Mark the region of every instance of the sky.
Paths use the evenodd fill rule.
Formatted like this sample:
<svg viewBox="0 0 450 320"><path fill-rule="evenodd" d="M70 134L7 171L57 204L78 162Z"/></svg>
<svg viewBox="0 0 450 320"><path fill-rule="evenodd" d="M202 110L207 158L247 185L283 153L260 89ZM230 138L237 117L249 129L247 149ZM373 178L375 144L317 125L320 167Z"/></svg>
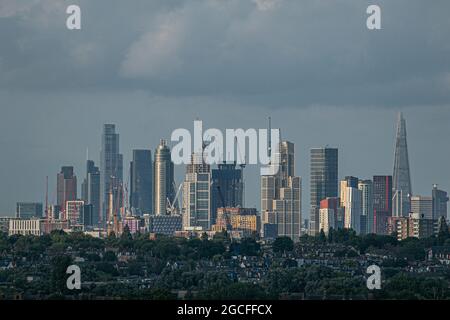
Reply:
<svg viewBox="0 0 450 320"><path fill-rule="evenodd" d="M193 120L202 118L204 128L265 128L270 115L273 126L281 129L282 138L296 143L296 174L303 177L303 216L307 218L309 198L309 148L328 145L339 148L339 177L350 175L366 178L379 174L392 174L396 116L399 111L403 111L407 124L413 194L430 195L433 183L450 192L450 125L450 18L450 1L436 0L431 3L420 0L375 1L347 0L131 0L63 1L41 0L1 0L0 6L0 215L14 215L16 201L45 201L45 177L49 176L49 200L56 201L56 175L62 165L73 165L80 182L85 174L86 153L98 163L99 159L102 124L116 123L127 171L132 149L155 148L161 138L169 139L173 130L179 128L193 129ZM259 167L248 165L245 171L246 205L259 207ZM381 7L381 30L368 30L366 9L370 3ZM81 7L81 30L68 30L66 9L71 3ZM176 167L176 184L183 180L184 166Z"/></svg>

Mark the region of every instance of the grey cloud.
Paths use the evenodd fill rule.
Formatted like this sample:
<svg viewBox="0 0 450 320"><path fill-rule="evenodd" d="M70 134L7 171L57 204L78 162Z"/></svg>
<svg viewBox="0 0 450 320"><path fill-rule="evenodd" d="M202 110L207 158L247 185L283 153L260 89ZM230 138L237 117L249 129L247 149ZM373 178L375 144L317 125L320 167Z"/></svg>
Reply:
<svg viewBox="0 0 450 320"><path fill-rule="evenodd" d="M0 79L2 87L17 90L25 89L42 90L79 90L89 88L108 90L141 89L158 95L177 96L223 96L257 105L296 107L312 105L374 105L378 106L445 105L449 103L450 46L448 40L450 21L445 15L450 9L450 2L438 0L431 5L420 0L378 1L382 9L382 31L368 31L365 27L367 1L344 0L340 1L247 0L213 1L209 0L187 1L77 1L82 8L83 30L76 32L65 31L65 6L73 1L59 2L40 0L22 2L18 5L8 0L0 9L0 29L4 49L0 53L3 69Z"/></svg>

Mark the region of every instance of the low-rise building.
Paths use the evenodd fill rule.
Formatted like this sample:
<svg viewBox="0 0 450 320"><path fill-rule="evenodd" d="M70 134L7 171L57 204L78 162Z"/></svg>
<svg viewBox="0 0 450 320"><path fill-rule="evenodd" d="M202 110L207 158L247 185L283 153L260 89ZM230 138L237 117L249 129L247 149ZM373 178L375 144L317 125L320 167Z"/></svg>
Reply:
<svg viewBox="0 0 450 320"><path fill-rule="evenodd" d="M44 234L44 224L45 220L38 219L32 218L34 219L22 219L14 218L9 220L9 229L8 233L10 236L18 234L21 235L31 235L40 236Z"/></svg>

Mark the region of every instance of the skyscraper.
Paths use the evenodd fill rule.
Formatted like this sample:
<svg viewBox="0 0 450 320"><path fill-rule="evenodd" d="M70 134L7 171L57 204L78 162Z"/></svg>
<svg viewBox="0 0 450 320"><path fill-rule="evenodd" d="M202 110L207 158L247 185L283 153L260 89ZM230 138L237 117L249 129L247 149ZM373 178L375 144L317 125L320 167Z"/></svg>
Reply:
<svg viewBox="0 0 450 320"><path fill-rule="evenodd" d="M211 223L215 224L217 209L221 207L244 207L243 198L244 187L243 178L243 169L236 167L236 162L232 163L224 163L226 162L218 164L218 169L212 169L211 210Z"/></svg>
<svg viewBox="0 0 450 320"><path fill-rule="evenodd" d="M152 156L150 150L133 150L133 159L130 165L130 179L131 183L130 190L130 205L139 215L143 215L145 213L152 213L153 197L153 175Z"/></svg>
<svg viewBox="0 0 450 320"><path fill-rule="evenodd" d="M438 219L441 217L445 217L443 218L447 219L447 203L449 199L447 192L438 189L437 185L434 185L433 188L432 192L433 206L433 219Z"/></svg>
<svg viewBox="0 0 450 320"><path fill-rule="evenodd" d="M92 215L92 225L98 225L101 220L101 203L100 196L101 198L100 179L100 172L98 167L96 167L94 161L90 160L87 160L86 171L86 176L83 182L82 187L82 198L86 205L91 205Z"/></svg>
<svg viewBox="0 0 450 320"><path fill-rule="evenodd" d="M392 176L373 176L373 198L374 218L373 223L374 229L374 233L379 234L387 234L388 226L388 218L392 216Z"/></svg>
<svg viewBox="0 0 450 320"><path fill-rule="evenodd" d="M338 197L338 148L327 148L312 148L310 152L311 159L310 160L310 173L311 177L310 182L310 203L311 207L310 218L310 233L313 235L318 234L319 230L319 219L320 201L329 197Z"/></svg>
<svg viewBox="0 0 450 320"><path fill-rule="evenodd" d="M120 191L119 187L122 183L123 179L123 157L119 150L119 134L116 133L114 124L104 124L102 138L102 144L100 156L101 162L100 167L102 200L102 223L106 223L106 215L109 210L109 206L108 195L111 190L113 191L113 198L115 202L120 201L121 197L117 195ZM120 207L119 203L115 204Z"/></svg>
<svg viewBox="0 0 450 320"><path fill-rule="evenodd" d="M346 189L347 187L358 188L358 184L359 180L357 177L350 176L346 176L344 180L340 181L340 202L341 207L344 207L344 202L346 201L346 197L347 191Z"/></svg>
<svg viewBox="0 0 450 320"><path fill-rule="evenodd" d="M393 180L393 216L408 216L410 211L410 198L412 195L412 188L411 183L409 161L408 155L407 138L406 123L402 113L399 113L396 138L394 159Z"/></svg>
<svg viewBox="0 0 450 320"><path fill-rule="evenodd" d="M74 173L74 168L71 166L65 166L61 168L61 172L57 174L57 205L61 208L65 208L66 201L77 200L77 179Z"/></svg>
<svg viewBox="0 0 450 320"><path fill-rule="evenodd" d="M361 203L362 208L361 215L361 228L360 232L363 234L373 233L373 216L374 212L373 207L373 184L371 180L362 180L358 182L358 187L360 191L361 189L362 194Z"/></svg>
<svg viewBox="0 0 450 320"><path fill-rule="evenodd" d="M161 140L159 145L156 150L155 154L154 169L154 200L154 204L153 208L156 215L167 214L167 201L173 202L175 197L174 178L174 165L171 159L171 153L166 141L167 140Z"/></svg>
<svg viewBox="0 0 450 320"><path fill-rule="evenodd" d="M210 165L204 162L202 153L193 153L191 159L191 163L187 165L185 179L183 183L183 224L185 229L201 227L203 231L211 229L211 174Z"/></svg>
<svg viewBox="0 0 450 320"><path fill-rule="evenodd" d="M344 228L349 229L353 229L358 235L361 231L362 198L362 191L356 187L352 187L348 186L350 187L345 187L345 202L342 204L345 209L344 222Z"/></svg>
<svg viewBox="0 0 450 320"><path fill-rule="evenodd" d="M428 219L432 220L433 218L433 198L430 196L423 196L417 195L411 197L411 213L422 219Z"/></svg>
<svg viewBox="0 0 450 320"><path fill-rule="evenodd" d="M280 161L279 169L275 175L267 175L261 176L261 209L263 228L264 230L264 225L271 225L275 224L278 236L283 236L290 237L293 241L298 241L301 233L301 178L295 175L295 169L294 144L288 141L282 141L277 149Z"/></svg>

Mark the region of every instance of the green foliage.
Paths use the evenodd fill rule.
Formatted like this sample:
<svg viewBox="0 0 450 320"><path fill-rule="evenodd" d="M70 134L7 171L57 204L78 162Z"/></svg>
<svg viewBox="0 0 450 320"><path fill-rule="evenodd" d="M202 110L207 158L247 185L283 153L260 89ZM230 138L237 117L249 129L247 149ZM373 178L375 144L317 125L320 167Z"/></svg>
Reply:
<svg viewBox="0 0 450 320"><path fill-rule="evenodd" d="M230 252L231 250L234 254L238 254L248 256L258 256L260 253L260 244L256 242L257 241L253 238L246 238L239 242L235 242L231 245Z"/></svg>
<svg viewBox="0 0 450 320"><path fill-rule="evenodd" d="M276 238L273 244L273 248L274 252L283 252L292 251L294 247L294 244L292 240L288 237L279 237L277 238Z"/></svg>

